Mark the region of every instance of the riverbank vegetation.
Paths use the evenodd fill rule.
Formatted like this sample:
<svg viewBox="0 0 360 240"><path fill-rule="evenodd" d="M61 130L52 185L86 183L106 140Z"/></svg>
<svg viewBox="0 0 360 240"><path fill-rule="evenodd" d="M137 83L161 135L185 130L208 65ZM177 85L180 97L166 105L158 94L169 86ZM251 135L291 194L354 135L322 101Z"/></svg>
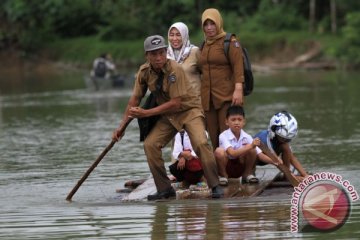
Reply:
<svg viewBox="0 0 360 240"><path fill-rule="evenodd" d="M33 56L80 65L88 64L101 53L110 52L118 65L132 65L141 63L143 59L143 39L149 34L160 34L166 37L168 28L174 21L184 21L189 27L191 40L195 45L200 45L203 39L200 23L201 14L204 9L211 7L218 8L223 14L225 30L236 34L251 53L252 61L266 64L270 62L285 63L296 59L305 54L306 61L314 61L331 62L332 65L356 68L360 67L360 2L355 0L340 1L336 0L274 0L230 1L225 0L211 1L201 0L197 1L187 0L166 1L126 0L119 1L105 0L46 0L38 1L16 0L5 0L0 2L0 48L2 52L14 52L22 57L29 58Z"/></svg>

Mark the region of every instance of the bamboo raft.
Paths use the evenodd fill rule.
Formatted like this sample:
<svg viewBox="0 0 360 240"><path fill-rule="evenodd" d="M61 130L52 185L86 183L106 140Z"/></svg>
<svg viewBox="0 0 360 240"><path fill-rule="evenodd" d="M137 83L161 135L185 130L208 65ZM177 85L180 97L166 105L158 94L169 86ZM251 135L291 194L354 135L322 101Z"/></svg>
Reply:
<svg viewBox="0 0 360 240"><path fill-rule="evenodd" d="M287 188L292 188L291 184L287 181L281 181L281 183L276 183L276 179L278 179L281 173L278 169L273 166L257 166L256 175L259 179L259 183L251 183L242 184L240 179L236 178L229 178L228 185L222 187L224 191L224 198L242 198L259 196L265 189L270 188L282 187L287 186ZM153 178L143 179L125 182L123 189L117 189L116 192L119 193L119 199L122 201L142 201L147 199L147 195L156 193L156 189ZM196 185L191 185L187 188L180 187L178 183L173 183L172 185L176 191L176 200L185 199L211 199L211 191L204 182L202 182Z"/></svg>

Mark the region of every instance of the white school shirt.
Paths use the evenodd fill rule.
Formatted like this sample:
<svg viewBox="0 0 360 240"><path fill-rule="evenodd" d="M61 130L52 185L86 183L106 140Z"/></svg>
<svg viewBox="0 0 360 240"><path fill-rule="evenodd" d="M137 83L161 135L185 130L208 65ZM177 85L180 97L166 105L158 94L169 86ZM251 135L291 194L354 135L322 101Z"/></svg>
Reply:
<svg viewBox="0 0 360 240"><path fill-rule="evenodd" d="M175 137L174 147L173 150L172 155L174 159L178 160L179 158L180 153L185 149L187 150L191 150L191 154L193 157L197 157L197 156L193 149L191 144L190 139L186 131L184 133L184 142L183 140L184 147L182 144L180 132L177 133ZM208 138L208 135L206 131L206 135Z"/></svg>
<svg viewBox="0 0 360 240"><path fill-rule="evenodd" d="M219 136L219 147L220 147L226 150L230 147L231 147L235 150L239 149L248 144L252 144L253 140L252 136L248 134L243 130L241 129L239 140L237 139L233 133L230 128L221 133ZM258 147L255 148L257 153L258 154L262 152ZM227 156L231 159L236 159L229 156Z"/></svg>

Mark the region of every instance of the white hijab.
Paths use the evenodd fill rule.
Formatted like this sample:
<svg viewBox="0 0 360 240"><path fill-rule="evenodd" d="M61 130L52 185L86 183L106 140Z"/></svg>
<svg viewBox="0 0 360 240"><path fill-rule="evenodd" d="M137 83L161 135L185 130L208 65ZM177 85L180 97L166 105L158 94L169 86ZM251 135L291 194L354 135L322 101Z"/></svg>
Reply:
<svg viewBox="0 0 360 240"><path fill-rule="evenodd" d="M188 28L184 23L180 22L175 22L177 23L172 24L169 29L168 32L168 38L169 40L169 35L172 28L176 28L180 33L182 38L182 46L180 50L174 50L171 46L170 40L169 42L168 40L167 58L170 59L174 60L179 63L183 63L188 56L189 56L191 49L194 45L190 43L189 36Z"/></svg>

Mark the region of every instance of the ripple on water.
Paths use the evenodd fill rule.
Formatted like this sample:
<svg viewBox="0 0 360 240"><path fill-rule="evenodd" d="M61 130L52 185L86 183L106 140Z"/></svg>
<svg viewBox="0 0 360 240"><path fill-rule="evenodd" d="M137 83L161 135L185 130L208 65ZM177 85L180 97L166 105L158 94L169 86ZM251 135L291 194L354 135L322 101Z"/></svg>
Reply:
<svg viewBox="0 0 360 240"><path fill-rule="evenodd" d="M136 120L130 124L123 139L113 147L76 193L71 204L65 201L65 197L85 172L109 143L112 131L118 124L131 91L125 90L94 92L83 90L72 90L0 96L0 150L1 154L0 169L0 239L7 239L176 239L322 239L348 239L360 235L358 227L360 211L359 204L354 204L350 220L338 231L326 235L317 233L290 233L290 207L289 196L285 194L274 194L270 196L238 200L233 199L213 201L174 201L154 203L143 202L129 203L120 203L114 189L121 188L126 180L149 177L149 172L142 146L138 141L138 130ZM296 74L269 81L257 82L261 86L249 97L246 130L252 134L267 127L270 116L276 111L288 109L297 117L299 124L299 134L291 146L308 171L329 171L338 173L348 180L359 190L358 163L360 136L359 106L356 93L338 95L334 99L332 90L337 89L331 82L318 80L307 76L298 78ZM167 148L164 155L170 155ZM351 83L358 84L358 80Z"/></svg>

